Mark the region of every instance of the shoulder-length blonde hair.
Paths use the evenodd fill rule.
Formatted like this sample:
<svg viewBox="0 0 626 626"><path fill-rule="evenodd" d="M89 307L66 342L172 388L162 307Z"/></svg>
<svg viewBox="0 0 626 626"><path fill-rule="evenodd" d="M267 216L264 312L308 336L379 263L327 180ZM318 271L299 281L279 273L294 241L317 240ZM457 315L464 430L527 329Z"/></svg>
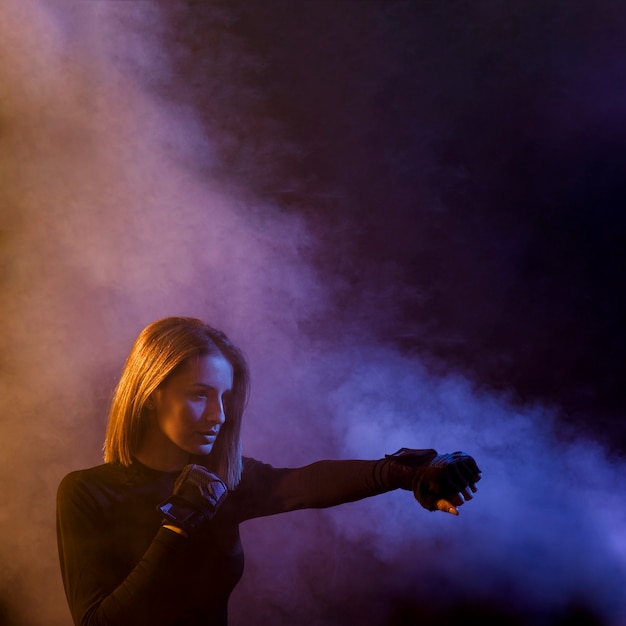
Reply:
<svg viewBox="0 0 626 626"><path fill-rule="evenodd" d="M195 318L183 317L169 317L154 322L146 327L138 336L125 363L119 382L115 390L109 414L104 450L104 460L108 463L119 463L126 466L130 465L144 434L147 417L146 403L153 392L189 357L221 354L233 367L233 389L224 408L226 418L212 451L205 460L232 490L237 485L241 477L242 466L241 453L241 422L248 395L249 381L248 367L243 353L231 343L224 333Z"/></svg>

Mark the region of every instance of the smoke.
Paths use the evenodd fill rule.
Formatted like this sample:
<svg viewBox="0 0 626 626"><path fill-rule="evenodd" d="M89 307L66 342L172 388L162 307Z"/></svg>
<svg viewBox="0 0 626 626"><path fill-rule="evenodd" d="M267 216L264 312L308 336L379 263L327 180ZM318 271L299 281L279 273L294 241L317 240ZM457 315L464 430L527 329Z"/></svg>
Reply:
<svg viewBox="0 0 626 626"><path fill-rule="evenodd" d="M619 603L626 567L626 512L618 481L625 467L596 444L557 430L550 407L517 405L509 398L481 390L461 375L434 376L424 363L381 344L367 327L339 328L328 297L334 278L317 274L308 260L323 247L304 218L257 198L216 175L223 169L216 139L207 136L192 108L149 95L137 76L155 79L173 72L167 56L142 32L163 29L164 14L159 3L6 0L0 9L2 74L0 168L2 179L2 394L5 404L1 421L0 466L2 470L0 620L20 626L64 626L69 620L58 569L54 523L54 499L58 482L67 471L100 463L108 398L132 340L144 325L164 315L196 315L225 330L249 355L254 390L244 429L245 453L280 466L298 465L326 457L376 458L401 446L467 450L475 455L485 475L476 498L455 518L423 511L408 493L394 493L327 511L308 511L249 523L243 530L248 557L247 573L232 599L232 623L310 624L393 624L453 620L456 610L502 623L548 623L585 614L590 622L618 626L626 620L626 608Z"/></svg>
<svg viewBox="0 0 626 626"><path fill-rule="evenodd" d="M480 391L464 378L452 375L442 378L429 375L422 364L384 348L347 346L318 358L314 371L323 371L328 393L310 409L310 421L302 426L305 441L328 428L342 458L376 458L404 446L470 450L477 457L484 477L475 500L461 509L459 519L425 512L408 494L396 492L326 512L298 514L300 518L253 522L275 537L253 544L264 556L260 567L273 563L271 573L255 570L242 586L257 601L253 608L272 622L266 598L298 604L289 608L298 623L327 624L349 619L374 624L455 623L460 615L499 624L550 624L565 623L622 624L625 608L619 600L624 583L626 550L624 501L616 492L624 466L598 444L555 429L554 410L543 406L518 406L508 396ZM306 591L293 594L299 583ZM246 614L253 614L246 597ZM232 609L240 615L236 600Z"/></svg>
<svg viewBox="0 0 626 626"><path fill-rule="evenodd" d="M69 620L59 579L54 530L54 498L59 479L70 469L100 463L106 405L124 358L137 332L150 321L166 315L193 315L205 318L246 345L285 353L286 336L315 307L317 287L298 258L308 239L298 218L282 216L272 207L254 206L222 193L217 182L199 180L180 165L199 144L194 124L149 101L111 59L116 41L104 36L120 24L118 18L152 14L144 3L83 3L7 2L2 6L2 165L3 231L2 396L4 400L1 447L3 485L2 602L11 603L18 624L66 624ZM144 49L125 31L137 47L132 58L143 58Z"/></svg>

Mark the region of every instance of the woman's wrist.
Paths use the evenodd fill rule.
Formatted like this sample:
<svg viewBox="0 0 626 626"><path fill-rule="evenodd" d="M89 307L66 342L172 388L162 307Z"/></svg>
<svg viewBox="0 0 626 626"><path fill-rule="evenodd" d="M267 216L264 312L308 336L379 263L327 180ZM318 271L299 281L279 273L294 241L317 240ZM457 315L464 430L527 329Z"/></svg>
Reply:
<svg viewBox="0 0 626 626"><path fill-rule="evenodd" d="M163 524L163 528L165 528L182 536L186 538L188 538L188 533L181 528L178 527L171 524Z"/></svg>

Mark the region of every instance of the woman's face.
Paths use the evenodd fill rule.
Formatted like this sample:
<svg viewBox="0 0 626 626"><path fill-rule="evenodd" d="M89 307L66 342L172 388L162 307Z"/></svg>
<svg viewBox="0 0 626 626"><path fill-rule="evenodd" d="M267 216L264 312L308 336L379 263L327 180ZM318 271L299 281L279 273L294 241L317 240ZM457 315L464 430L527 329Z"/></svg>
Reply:
<svg viewBox="0 0 626 626"><path fill-rule="evenodd" d="M156 469L169 470L180 469L189 462L189 455L208 455L212 449L221 427L225 423L224 403L233 387L233 367L221 354L201 356L188 359L152 394L154 417L140 448L139 460Z"/></svg>

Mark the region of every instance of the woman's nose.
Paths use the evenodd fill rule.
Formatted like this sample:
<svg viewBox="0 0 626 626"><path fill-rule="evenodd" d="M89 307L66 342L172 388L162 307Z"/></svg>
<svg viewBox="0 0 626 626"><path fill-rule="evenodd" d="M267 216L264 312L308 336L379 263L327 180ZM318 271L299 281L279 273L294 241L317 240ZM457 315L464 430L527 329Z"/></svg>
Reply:
<svg viewBox="0 0 626 626"><path fill-rule="evenodd" d="M219 408L217 417L218 421L219 424L223 424L226 420L224 405L222 401L220 401L218 405Z"/></svg>
<svg viewBox="0 0 626 626"><path fill-rule="evenodd" d="M205 418L211 421L219 424L223 424L226 420L224 405L222 400L216 400L211 403L207 403L205 411Z"/></svg>

